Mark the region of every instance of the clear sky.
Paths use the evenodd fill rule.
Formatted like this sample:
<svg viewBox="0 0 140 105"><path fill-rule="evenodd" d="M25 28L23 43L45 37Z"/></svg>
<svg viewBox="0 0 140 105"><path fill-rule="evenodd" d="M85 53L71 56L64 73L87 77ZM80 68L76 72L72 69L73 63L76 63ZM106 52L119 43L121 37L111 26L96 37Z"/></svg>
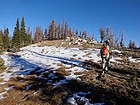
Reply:
<svg viewBox="0 0 140 105"><path fill-rule="evenodd" d="M99 28L101 27L106 28L109 26L111 27L112 31L115 36L119 36L121 32L121 29L123 29L125 37L125 45L128 45L129 40L135 41L137 46L139 47L140 45L140 0L0 0L0 29L4 30L4 26L8 28L9 28L10 34L13 34L13 32L16 22L17 18L21 19L24 15L26 30L28 26L30 26L33 32L34 27L39 26L40 26L44 29L50 25L52 19L54 19L57 25L60 21L61 24L63 19L65 20L72 29L76 28L80 31L86 31L92 34L94 33L95 38L99 41L100 41L100 37Z"/></svg>

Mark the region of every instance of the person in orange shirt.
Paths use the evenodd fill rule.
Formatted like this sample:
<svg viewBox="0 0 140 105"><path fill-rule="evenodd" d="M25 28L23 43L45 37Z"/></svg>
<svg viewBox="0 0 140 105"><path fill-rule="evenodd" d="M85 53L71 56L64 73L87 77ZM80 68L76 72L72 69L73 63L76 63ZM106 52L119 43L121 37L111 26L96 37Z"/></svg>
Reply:
<svg viewBox="0 0 140 105"><path fill-rule="evenodd" d="M111 52L110 41L108 40L106 40L102 47L100 51L101 55L102 63L101 61L102 69L102 74L105 74L103 73L108 72L108 68L110 64L110 58Z"/></svg>

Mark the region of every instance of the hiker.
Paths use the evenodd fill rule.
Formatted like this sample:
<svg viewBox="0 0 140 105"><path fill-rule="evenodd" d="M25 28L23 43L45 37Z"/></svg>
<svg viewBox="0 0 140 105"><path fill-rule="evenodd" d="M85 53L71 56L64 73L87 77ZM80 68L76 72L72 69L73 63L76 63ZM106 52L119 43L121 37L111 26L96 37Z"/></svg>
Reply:
<svg viewBox="0 0 140 105"><path fill-rule="evenodd" d="M101 52L102 64L102 71L103 69L102 73L104 74L104 72L108 72L108 68L110 63L110 58L111 52L110 41L108 40L106 40L101 49L100 54Z"/></svg>

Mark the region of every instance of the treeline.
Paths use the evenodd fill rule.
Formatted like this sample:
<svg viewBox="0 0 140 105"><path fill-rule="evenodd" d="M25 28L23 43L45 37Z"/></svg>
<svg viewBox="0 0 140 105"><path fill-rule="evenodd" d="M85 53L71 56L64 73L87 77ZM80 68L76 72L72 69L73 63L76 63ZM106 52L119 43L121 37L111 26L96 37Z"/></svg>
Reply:
<svg viewBox="0 0 140 105"><path fill-rule="evenodd" d="M72 30L64 20L63 21L61 24L59 22L57 26L56 22L55 24L55 20L52 20L49 26L50 27L45 28L45 30L43 30L40 26L36 26L34 31L33 33L30 27L28 27L26 31L25 23L24 18L23 16L21 22L20 22L18 17L16 23L14 30L13 35L10 36L9 34L9 30L8 28L4 28L4 32L1 28L0 33L0 51L6 51L11 48L16 48L14 49L19 50L19 48L29 45L33 43L37 43L46 40L64 40L68 37L72 38L73 37L79 37L85 39L89 39L87 38L94 39L94 35L90 35L85 31L82 32L77 29ZM105 28L100 28L99 30L101 41L101 43L108 39L110 40L111 44L111 45L116 46L126 47L124 45L124 36L123 31L117 38L112 32L111 28L109 27ZM135 43L134 41L130 41L129 46L129 48L136 48Z"/></svg>
<svg viewBox="0 0 140 105"><path fill-rule="evenodd" d="M42 29L40 28L42 27L37 26L35 30L34 39L34 43L41 42L39 41L46 40L64 40L68 37L76 37L81 36L79 37L84 38L86 39L87 37L88 36L92 37L90 36L92 35L87 35L87 32L86 31L80 32L79 33L77 29L76 29L73 31L64 20L61 25L59 22L58 26L55 22L55 20L52 20L48 28L45 28L45 29L44 33Z"/></svg>
<svg viewBox="0 0 140 105"><path fill-rule="evenodd" d="M20 23L19 18L17 18L15 28L14 26L14 30L13 35L10 36L9 34L9 30L8 28L4 28L4 32L3 30L0 30L0 51L5 51L10 48L16 48L14 49L19 50L19 48L29 45L33 43L37 43L46 40L64 40L68 37L72 38L73 37L77 37L79 36L85 39L88 38L86 37L91 35L87 35L87 33L86 31L80 32L76 29L74 31L70 28L69 27L67 23L63 20L62 24L59 23L58 26L55 22L55 20L52 20L49 26L50 27L45 28L45 30L43 30L40 26L36 26L34 31L33 33L30 27L28 27L26 31L25 23L24 18L23 16L21 21Z"/></svg>

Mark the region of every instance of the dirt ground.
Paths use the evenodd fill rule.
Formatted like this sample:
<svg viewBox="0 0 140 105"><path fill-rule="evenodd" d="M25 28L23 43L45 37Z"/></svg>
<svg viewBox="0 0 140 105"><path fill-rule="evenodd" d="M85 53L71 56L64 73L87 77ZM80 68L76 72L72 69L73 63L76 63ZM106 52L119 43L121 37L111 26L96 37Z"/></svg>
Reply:
<svg viewBox="0 0 140 105"><path fill-rule="evenodd" d="M111 62L111 66L109 67L109 71L103 75L101 75L101 61L94 63L96 62L89 61L85 61L81 64L84 66L84 65L89 67L89 70L86 71L82 73L84 75L79 78L82 80L70 80L68 84L61 85L55 88L52 84L45 80L43 80L36 78L36 75L40 75L40 73L38 74L34 72L33 72L29 75L22 77L15 77L10 79L8 83L4 84L0 89L2 92L4 87L14 86L13 90L9 90L4 99L0 100L0 105L69 105L71 104L67 103L67 98L77 91L89 91L92 93L85 96L90 100L90 104L91 103L105 102L105 105L140 105L140 63L132 62L128 61L128 57L131 56L134 58L136 58L140 57L140 53L139 50L124 49L120 48L115 48L115 47L112 49L117 49L122 51L122 53L113 53L113 56L117 57L121 57L122 59L119 63L115 63ZM54 45L58 47L72 47L87 48L87 46L91 48L100 48L102 44L96 45L89 45L85 46L81 45L70 45L67 43L62 44L63 40L61 41L51 41L43 42L38 46L53 45ZM69 71L65 71L66 68L61 65L61 69L60 67L57 71L56 69L56 75L60 78L58 78L52 81L55 82L60 80L65 77L63 76L69 75ZM77 100L78 104L79 105L84 105L81 100ZM48 73L44 73L44 77L49 75L51 71ZM26 87L29 85L33 85L27 90L26 92ZM35 92L39 90L41 89L42 90L36 93Z"/></svg>

